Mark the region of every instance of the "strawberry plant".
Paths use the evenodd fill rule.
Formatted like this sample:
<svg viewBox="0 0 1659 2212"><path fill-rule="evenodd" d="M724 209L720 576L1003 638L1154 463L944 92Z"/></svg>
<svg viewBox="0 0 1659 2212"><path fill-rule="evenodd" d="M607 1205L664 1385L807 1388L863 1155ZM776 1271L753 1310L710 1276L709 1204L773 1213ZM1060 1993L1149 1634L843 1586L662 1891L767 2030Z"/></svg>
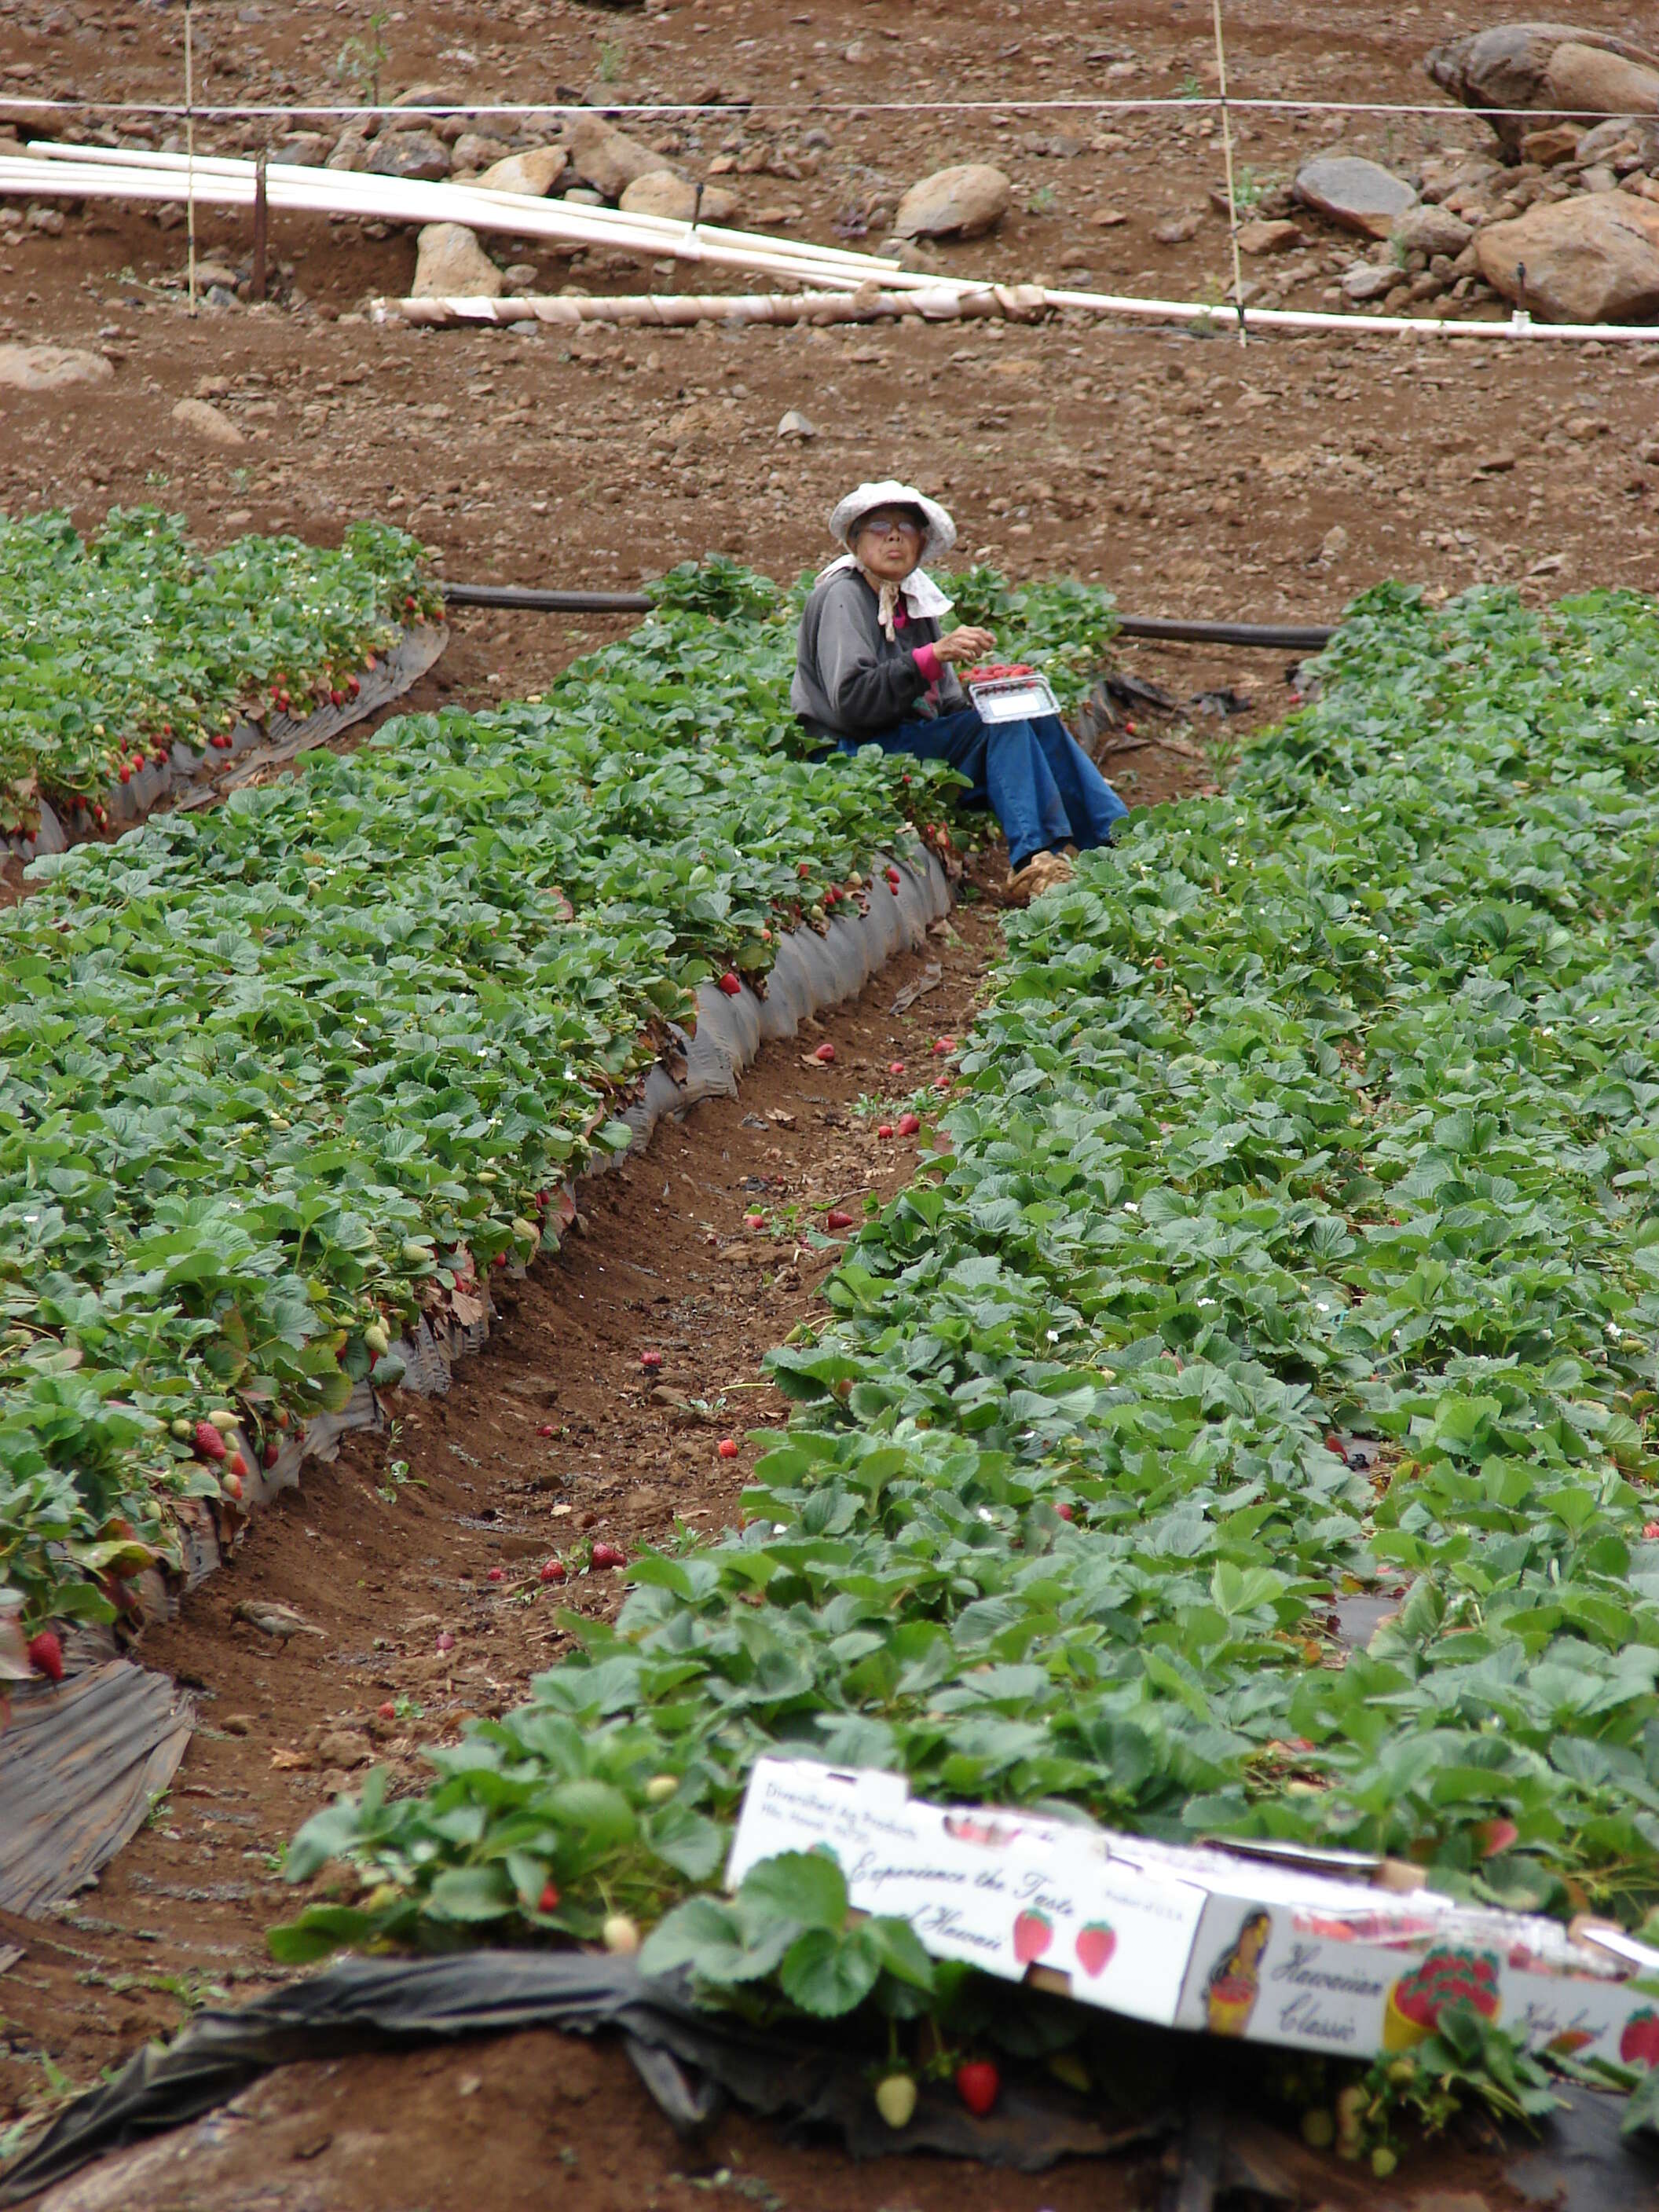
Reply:
<svg viewBox="0 0 1659 2212"><path fill-rule="evenodd" d="M258 1449L289 1419L342 1405L356 1382L396 1382L395 1335L477 1289L481 1271L533 1255L563 1181L628 1135L616 1116L673 1021L693 1021L696 985L729 969L761 982L800 900L907 842L902 801L942 805L943 775L801 757L787 709L787 620L671 611L569 672L543 705L394 721L351 758L312 754L302 774L204 813L159 816L113 847L87 846L33 866L41 890L0 916L0 1577L22 1595L30 1626L59 1613L109 1614L123 1575L179 1551L171 1500L234 1494L241 1477L210 1415L242 1419Z"/></svg>
<svg viewBox="0 0 1659 2212"><path fill-rule="evenodd" d="M244 538L209 556L188 544L182 517L116 508L96 537L83 542L63 513L0 520L0 835L33 836L43 795L64 810L97 805L101 793L181 750L186 758L223 743L238 714L267 715L276 706L297 715L354 694L370 658L390 648L410 622L440 618L442 596L420 573L420 547L404 533L380 526L355 525L337 552L286 539Z"/></svg>
<svg viewBox="0 0 1659 2212"><path fill-rule="evenodd" d="M757 1754L775 1747L900 1771L932 1797L1070 1802L1107 1821L1174 1838L1224 1833L1314 1841L1411 1857L1443 1888L1492 1904L1642 1919L1659 1899L1659 1566L1651 1429L1659 1393L1659 1039L1651 1012L1659 838L1659 615L1645 599L1600 594L1534 616L1511 594L1480 591L1440 612L1395 588L1362 599L1326 658L1322 696L1251 750L1227 794L1150 813L1061 890L1013 917L993 1001L961 1050L944 1153L851 1241L829 1283L830 1321L771 1359L796 1419L763 1445L741 1528L671 1556L637 1555L619 1621L572 1625L584 1641L507 1723L475 1726L428 1799L342 1801L301 1832L289 1872L350 1856L386 1891L362 1933L443 1940L438 1882L500 1863L522 1801L552 1786L537 1729L574 1730L586 1757L679 1774L673 1805L720 1830ZM678 1908L644 1956L683 1955L710 1990L766 1978L744 1909L701 1899ZM1482 1960L1446 1954L1405 2023L1498 2081ZM1344 1626L1354 1597L1386 1615L1358 1638ZM1023 1955L1041 1959L1047 1932L1030 1913ZM503 1895L500 1933L530 1930Z"/></svg>

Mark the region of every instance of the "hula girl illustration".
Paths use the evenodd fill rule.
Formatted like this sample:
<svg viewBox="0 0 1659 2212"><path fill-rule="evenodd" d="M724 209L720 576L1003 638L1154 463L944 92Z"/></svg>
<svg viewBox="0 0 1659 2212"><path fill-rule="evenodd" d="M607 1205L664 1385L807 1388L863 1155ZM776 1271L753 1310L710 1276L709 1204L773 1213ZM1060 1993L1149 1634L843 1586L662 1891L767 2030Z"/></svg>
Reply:
<svg viewBox="0 0 1659 2212"><path fill-rule="evenodd" d="M1241 2037L1246 2032L1260 1990L1260 1964L1271 1933L1271 1917L1265 1910L1256 1910L1246 1915L1232 1948L1219 1957L1211 1970L1204 1989L1207 2025L1212 2033Z"/></svg>

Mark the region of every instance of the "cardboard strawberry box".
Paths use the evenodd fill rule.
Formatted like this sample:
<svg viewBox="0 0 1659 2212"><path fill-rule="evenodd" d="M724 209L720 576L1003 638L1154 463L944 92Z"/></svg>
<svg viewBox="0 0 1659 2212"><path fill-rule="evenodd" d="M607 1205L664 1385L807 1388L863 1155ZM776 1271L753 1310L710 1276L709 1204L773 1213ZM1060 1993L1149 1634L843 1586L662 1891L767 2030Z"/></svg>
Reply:
<svg viewBox="0 0 1659 2212"><path fill-rule="evenodd" d="M1407 2050L1431 2033L1442 2006L1466 2000L1530 2049L1641 2066L1659 2059L1659 1954L1613 1928L1468 1907L1426 1887L1416 1869L1353 1854L1260 1845L1175 1847L1009 1808L943 1806L911 1797L902 1776L767 1758L752 1771L727 1871L734 1887L757 1862L785 1851L830 1850L840 1863L854 1910L907 1918L929 1952L1160 2025L1361 2058Z"/></svg>

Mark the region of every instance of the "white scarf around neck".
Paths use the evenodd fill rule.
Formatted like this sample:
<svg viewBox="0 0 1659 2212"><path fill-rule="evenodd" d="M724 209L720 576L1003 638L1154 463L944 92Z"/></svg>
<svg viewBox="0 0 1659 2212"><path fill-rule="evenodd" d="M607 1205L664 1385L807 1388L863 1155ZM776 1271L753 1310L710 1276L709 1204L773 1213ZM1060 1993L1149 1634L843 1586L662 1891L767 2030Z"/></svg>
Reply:
<svg viewBox="0 0 1659 2212"><path fill-rule="evenodd" d="M819 581L844 570L856 570L878 593L878 623L890 643L896 641L896 611L901 598L903 601L908 619L940 619L955 604L920 567L897 583L875 577L848 550L820 572Z"/></svg>

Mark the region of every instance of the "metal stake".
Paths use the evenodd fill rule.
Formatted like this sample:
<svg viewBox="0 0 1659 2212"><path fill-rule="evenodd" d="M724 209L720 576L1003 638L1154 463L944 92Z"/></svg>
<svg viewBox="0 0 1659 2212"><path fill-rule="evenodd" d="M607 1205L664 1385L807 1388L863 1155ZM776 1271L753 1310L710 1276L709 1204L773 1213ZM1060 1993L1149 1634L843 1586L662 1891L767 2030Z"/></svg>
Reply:
<svg viewBox="0 0 1659 2212"><path fill-rule="evenodd" d="M192 7L187 0L185 9L185 50L187 179L188 289L189 311L192 317L197 313L196 215L194 189Z"/></svg>
<svg viewBox="0 0 1659 2212"><path fill-rule="evenodd" d="M1224 154L1234 285L1234 301L1237 317L1239 343L1243 347L1249 341L1243 311L1242 268L1239 246L1226 69L1223 29L1221 0L1212 0L1213 25L1224 143Z"/></svg>
<svg viewBox="0 0 1659 2212"><path fill-rule="evenodd" d="M266 296L266 268L268 210L266 170L267 153L263 149L257 157L252 235L252 262L249 296L254 301L264 301Z"/></svg>

